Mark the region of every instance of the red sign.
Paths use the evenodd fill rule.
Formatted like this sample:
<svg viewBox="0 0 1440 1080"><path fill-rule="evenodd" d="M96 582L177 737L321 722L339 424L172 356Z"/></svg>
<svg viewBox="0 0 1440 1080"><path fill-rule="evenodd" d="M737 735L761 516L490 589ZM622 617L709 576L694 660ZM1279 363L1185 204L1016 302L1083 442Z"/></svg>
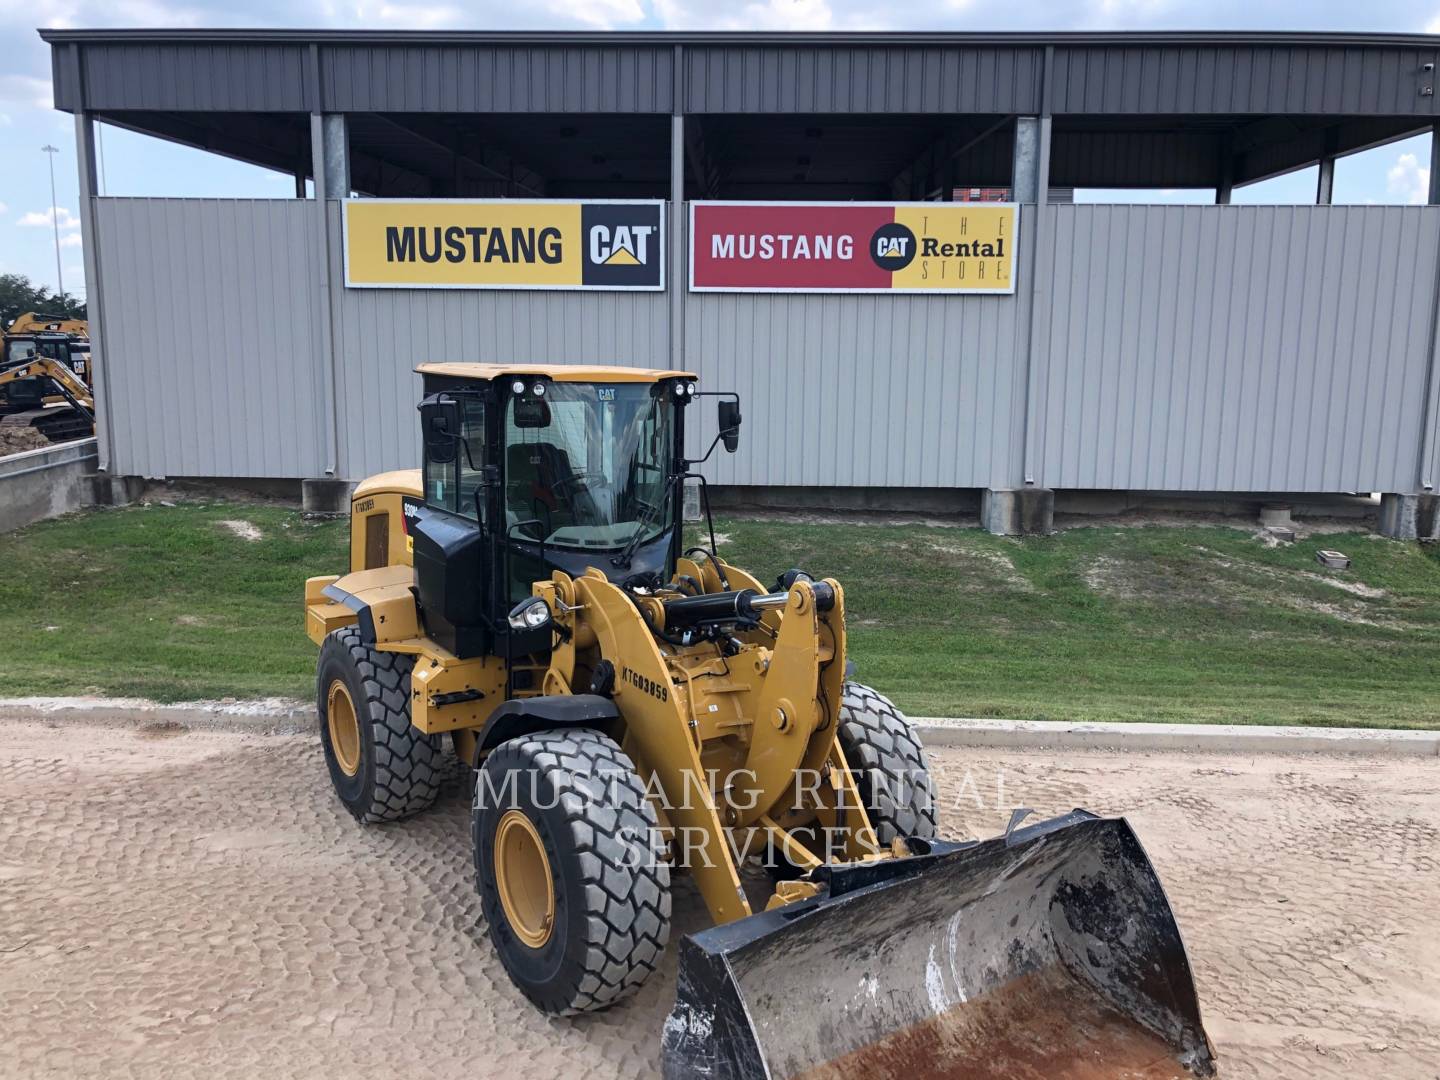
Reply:
<svg viewBox="0 0 1440 1080"><path fill-rule="evenodd" d="M1014 204L896 203L767 203L701 202L691 203L690 288L694 291L814 292L1014 292L1013 272L1018 210Z"/></svg>

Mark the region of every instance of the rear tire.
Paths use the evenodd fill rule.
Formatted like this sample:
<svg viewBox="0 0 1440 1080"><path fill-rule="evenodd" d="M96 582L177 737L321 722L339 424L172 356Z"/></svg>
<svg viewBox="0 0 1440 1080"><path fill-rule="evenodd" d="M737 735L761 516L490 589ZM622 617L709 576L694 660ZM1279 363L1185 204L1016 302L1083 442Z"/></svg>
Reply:
<svg viewBox="0 0 1440 1080"><path fill-rule="evenodd" d="M547 1014L567 1015L604 1009L634 992L660 963L669 938L671 907L668 866L663 861L656 816L630 758L611 739L591 729L555 729L519 737L498 747L487 758L477 777L472 826L477 883L491 940L511 979L530 1001Z"/></svg>
<svg viewBox="0 0 1440 1080"><path fill-rule="evenodd" d="M911 723L887 698L862 684L846 682L843 689L838 738L857 785L859 795L882 846L890 844L897 836L933 839L938 831L929 760Z"/></svg>
<svg viewBox="0 0 1440 1080"><path fill-rule="evenodd" d="M377 650L365 644L353 625L330 633L322 644L317 669L317 705L322 746L335 790L343 804L363 824L399 820L431 807L439 794L443 753L439 737L423 735L411 723L409 702L413 661L409 656Z"/></svg>

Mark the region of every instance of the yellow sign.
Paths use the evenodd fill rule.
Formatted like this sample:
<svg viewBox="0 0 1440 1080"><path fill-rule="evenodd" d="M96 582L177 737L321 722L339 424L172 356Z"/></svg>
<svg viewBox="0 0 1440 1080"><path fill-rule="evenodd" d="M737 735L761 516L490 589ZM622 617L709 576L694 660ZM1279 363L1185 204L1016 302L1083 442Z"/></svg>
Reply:
<svg viewBox="0 0 1440 1080"><path fill-rule="evenodd" d="M346 286L354 288L446 288L657 290L664 288L663 202L655 201L520 202L513 200L411 200L351 199L343 203Z"/></svg>
<svg viewBox="0 0 1440 1080"><path fill-rule="evenodd" d="M951 204L897 205L895 221L914 233L915 257L892 275L893 290L937 289L1010 293L1014 291L1013 269L1016 256L1016 206L1012 204Z"/></svg>

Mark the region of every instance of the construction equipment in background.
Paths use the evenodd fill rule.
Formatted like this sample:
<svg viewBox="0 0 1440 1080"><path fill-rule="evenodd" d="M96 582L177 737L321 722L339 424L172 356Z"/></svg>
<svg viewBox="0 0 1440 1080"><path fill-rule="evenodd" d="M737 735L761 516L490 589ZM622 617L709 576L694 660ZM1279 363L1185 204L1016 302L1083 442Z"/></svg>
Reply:
<svg viewBox="0 0 1440 1080"><path fill-rule="evenodd" d="M708 545L683 542L682 485L704 482L683 450L699 392L690 373L622 368L424 364L423 468L366 479L352 494L350 572L306 581L306 632L320 647L317 676L320 741L337 796L361 823L393 821L429 808L440 793L445 736L475 779L471 828L476 879L491 940L512 981L543 1012L566 1015L604 1008L632 993L658 966L670 935L672 875L689 873L716 926L682 941L676 1003L662 1031L662 1063L668 1077L1181 1077L1215 1072L1184 947L1161 885L1128 823L1079 811L975 843L939 840L929 763L912 725L885 697L851 679L841 583L789 569L770 587L719 557L706 498ZM717 445L736 451L741 417L736 396L720 394Z"/></svg>
<svg viewBox="0 0 1440 1080"><path fill-rule="evenodd" d="M27 311L18 316L5 331L0 349L0 371L29 360L47 358L65 365L87 386L92 385L90 365L90 340L87 320ZM0 391L0 411L15 411L34 408L42 404L47 396L55 396L55 391L41 378L13 382Z"/></svg>
<svg viewBox="0 0 1440 1080"><path fill-rule="evenodd" d="M71 367L47 355L0 366L0 394L28 384L45 387L45 392L34 405L0 415L0 429L32 428L52 444L92 436L95 428L95 404L90 388Z"/></svg>
<svg viewBox="0 0 1440 1080"><path fill-rule="evenodd" d="M49 442L63 442L94 434L94 408L88 323L81 319L32 312L19 315L5 332L0 347L0 429L11 431L33 429Z"/></svg>

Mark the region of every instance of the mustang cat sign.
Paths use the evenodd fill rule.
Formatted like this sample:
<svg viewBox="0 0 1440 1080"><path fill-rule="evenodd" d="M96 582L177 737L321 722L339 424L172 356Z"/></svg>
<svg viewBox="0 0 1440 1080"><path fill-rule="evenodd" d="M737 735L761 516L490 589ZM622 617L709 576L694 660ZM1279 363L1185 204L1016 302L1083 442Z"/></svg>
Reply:
<svg viewBox="0 0 1440 1080"><path fill-rule="evenodd" d="M695 291L766 292L1013 293L1019 209L1014 203L796 203L700 202L691 204L690 290Z"/></svg>
<svg viewBox="0 0 1440 1080"><path fill-rule="evenodd" d="M353 288L405 288L663 290L664 283L663 203L656 201L611 201L423 200L351 199L343 204L346 285Z"/></svg>

